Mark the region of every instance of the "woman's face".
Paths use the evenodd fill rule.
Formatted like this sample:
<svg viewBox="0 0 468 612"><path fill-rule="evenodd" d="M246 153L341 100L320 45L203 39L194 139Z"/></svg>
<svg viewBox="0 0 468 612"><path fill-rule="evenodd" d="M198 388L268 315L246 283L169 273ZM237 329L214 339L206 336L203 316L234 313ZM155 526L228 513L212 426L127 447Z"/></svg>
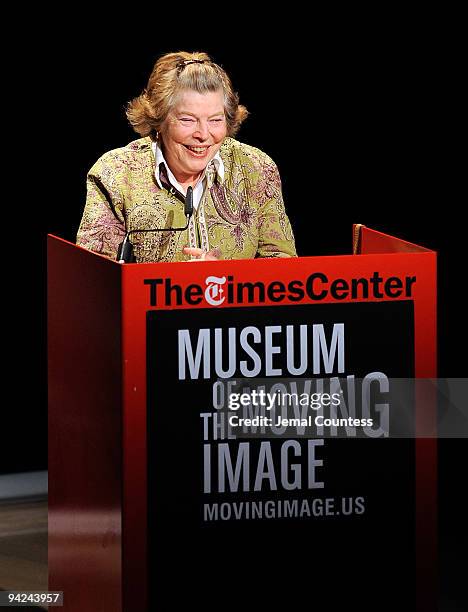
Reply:
<svg viewBox="0 0 468 612"><path fill-rule="evenodd" d="M190 90L181 92L174 107L168 115L161 129L162 147L165 158L172 172L178 181L187 182L196 178L205 168L218 151L227 133L226 121L224 111L224 97L222 91L209 92L202 94Z"/></svg>

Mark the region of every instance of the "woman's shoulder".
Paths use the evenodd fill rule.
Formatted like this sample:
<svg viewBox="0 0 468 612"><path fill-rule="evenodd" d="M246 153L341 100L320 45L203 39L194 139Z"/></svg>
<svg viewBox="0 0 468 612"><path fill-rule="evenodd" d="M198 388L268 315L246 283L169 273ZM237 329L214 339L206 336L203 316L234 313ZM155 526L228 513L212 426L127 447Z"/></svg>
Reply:
<svg viewBox="0 0 468 612"><path fill-rule="evenodd" d="M132 141L126 145L121 147L109 150L100 156L93 166L91 170L103 167L117 167L132 166L141 164L142 160L147 160L148 156L152 156L151 139L148 137L143 137Z"/></svg>
<svg viewBox="0 0 468 612"><path fill-rule="evenodd" d="M271 166L276 167L275 163L270 156L260 149L256 147L241 142L233 138L227 137L223 143L220 153L224 161L230 161L233 163L239 163L253 167L253 169L260 169L266 166Z"/></svg>

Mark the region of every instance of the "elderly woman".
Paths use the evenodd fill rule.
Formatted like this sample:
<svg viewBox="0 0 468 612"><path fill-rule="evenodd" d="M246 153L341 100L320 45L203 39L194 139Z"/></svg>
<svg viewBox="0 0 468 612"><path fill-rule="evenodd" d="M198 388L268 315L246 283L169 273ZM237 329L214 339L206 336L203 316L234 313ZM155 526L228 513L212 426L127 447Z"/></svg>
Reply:
<svg viewBox="0 0 468 612"><path fill-rule="evenodd" d="M126 233L134 230L185 227L184 204L188 188L192 186L194 212L185 231L139 232L130 234L136 262L179 261L198 259L233 259L263 257L288 257L296 255L293 235L284 207L279 174L275 164L264 152L233 139L248 113L245 107L240 105L227 74L204 53L177 52L164 55L156 62L146 89L128 105L127 116L135 131L142 137L121 148L105 153L91 169L87 181L87 201L77 237L77 244L115 259Z"/></svg>

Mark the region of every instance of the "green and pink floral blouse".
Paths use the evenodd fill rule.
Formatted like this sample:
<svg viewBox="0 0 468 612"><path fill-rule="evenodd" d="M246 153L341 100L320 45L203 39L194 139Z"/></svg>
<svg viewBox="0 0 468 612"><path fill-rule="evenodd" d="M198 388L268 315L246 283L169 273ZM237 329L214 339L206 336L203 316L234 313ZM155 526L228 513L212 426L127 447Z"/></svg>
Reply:
<svg viewBox="0 0 468 612"><path fill-rule="evenodd" d="M160 232L131 234L131 238L137 262L184 261L191 258L182 252L184 246L200 247L206 250L213 250L221 259L235 259L261 257L291 257L296 255L293 233L283 203L280 177L275 163L261 150L226 137L219 151L224 167L224 177L222 181L211 163L207 166L204 193L191 219L187 230L180 232ZM125 236L126 231L159 227L182 227L186 224L183 202L167 190L158 186L155 176L155 162L151 138L137 139L124 147L107 152L92 167L87 178L87 199L77 238L77 244L115 259L119 245Z"/></svg>

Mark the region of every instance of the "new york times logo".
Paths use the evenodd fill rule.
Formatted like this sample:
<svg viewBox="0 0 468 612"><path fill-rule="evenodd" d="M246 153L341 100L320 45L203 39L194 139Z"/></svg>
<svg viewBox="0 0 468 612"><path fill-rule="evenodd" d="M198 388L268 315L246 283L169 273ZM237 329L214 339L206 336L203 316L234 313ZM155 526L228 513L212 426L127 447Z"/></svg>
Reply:
<svg viewBox="0 0 468 612"><path fill-rule="evenodd" d="M255 304L288 302L293 303L301 302L305 299L319 302L330 298L337 301L407 297L411 299L413 286L416 281L416 276L395 277L395 276L383 277L376 271L369 277L345 279L341 278L329 278L325 273L315 272L303 280L296 279L285 282L277 280L266 283L262 281L248 282L237 282L232 275L219 277L211 275L206 277L204 286L196 283L183 286L175 282L170 278L152 278L144 280L144 284L149 286L149 301L151 307L166 306L198 305L203 302L214 307L232 304Z"/></svg>
<svg viewBox="0 0 468 612"><path fill-rule="evenodd" d="M218 306L222 304L225 300L223 285L226 283L226 277L208 276L205 282L207 286L204 293L204 296L207 303L213 306Z"/></svg>

